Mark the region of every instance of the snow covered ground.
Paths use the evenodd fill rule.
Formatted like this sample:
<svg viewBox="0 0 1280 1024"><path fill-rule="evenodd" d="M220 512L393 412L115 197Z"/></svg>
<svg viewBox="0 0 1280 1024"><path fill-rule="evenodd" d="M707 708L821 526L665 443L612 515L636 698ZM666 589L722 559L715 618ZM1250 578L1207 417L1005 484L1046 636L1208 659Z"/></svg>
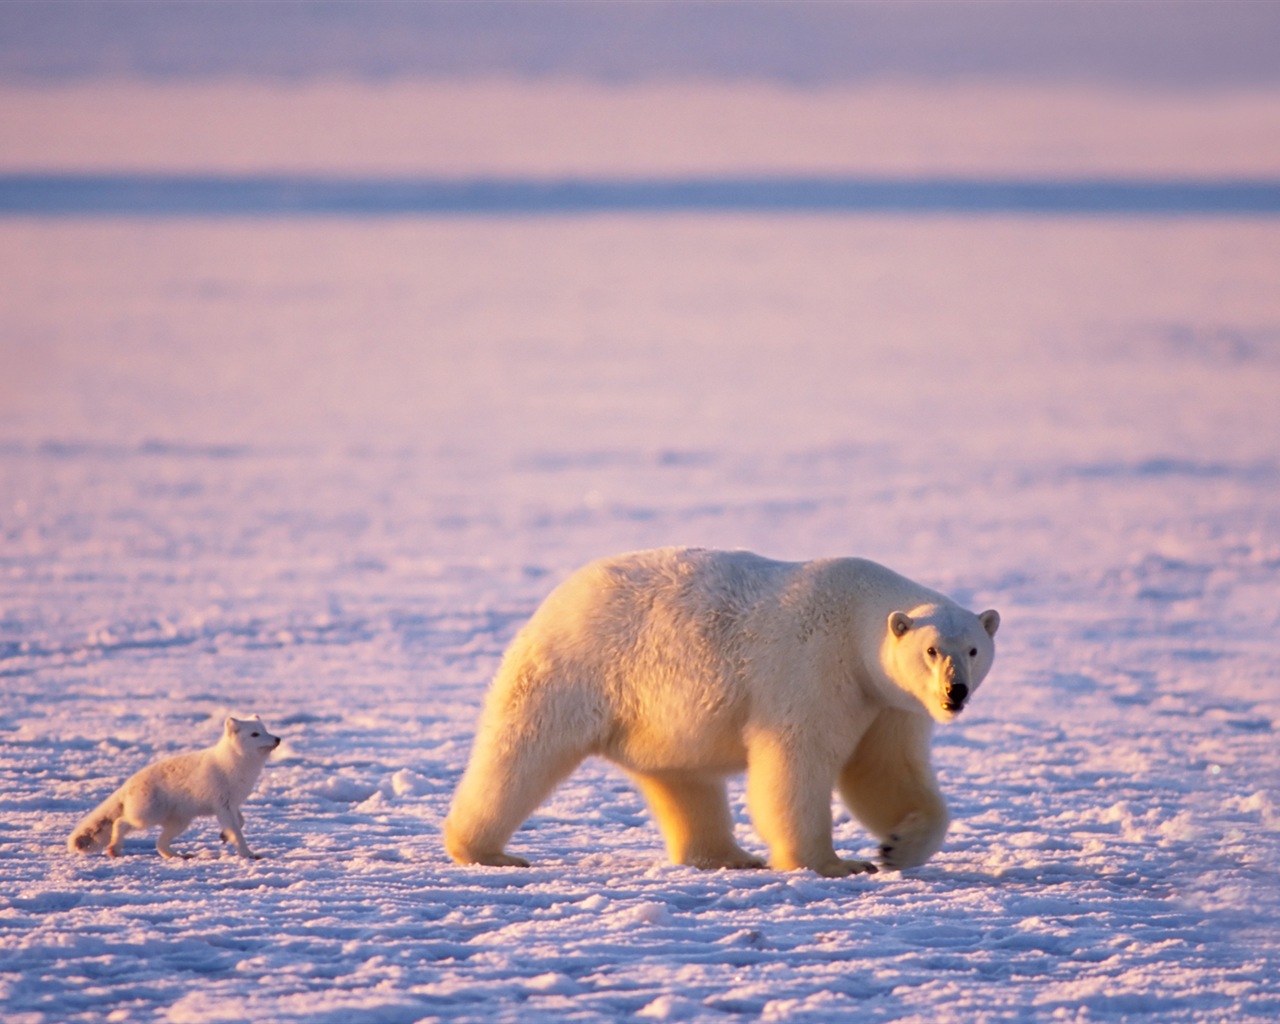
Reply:
<svg viewBox="0 0 1280 1024"><path fill-rule="evenodd" d="M1280 1016L1280 599L1280 221L1211 219L686 215L466 219L6 219L0 228L0 992L6 1022L745 1020L780 1021L1266 1021ZM956 823L941 855L919 870L829 881L806 873L706 873L670 866L636 792L606 764L585 765L512 841L535 865L525 872L455 867L438 836L486 683L507 640L559 577L598 554L670 543L750 548L775 557L864 554L1003 617L994 672L972 706L935 744ZM120 860L70 858L62 845L74 821L127 775L160 755L210 744L227 712L258 713L287 740L245 809L257 863L236 860L205 821L178 842L196 857L167 863L138 835ZM870 855L875 844L842 813L836 843L847 855ZM742 843L760 849L739 806Z"/></svg>

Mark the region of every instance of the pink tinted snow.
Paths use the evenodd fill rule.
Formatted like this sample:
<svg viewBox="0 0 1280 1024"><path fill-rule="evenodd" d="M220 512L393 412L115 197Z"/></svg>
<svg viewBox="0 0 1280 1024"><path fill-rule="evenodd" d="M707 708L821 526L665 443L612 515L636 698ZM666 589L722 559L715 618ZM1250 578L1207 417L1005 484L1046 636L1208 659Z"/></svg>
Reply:
<svg viewBox="0 0 1280 1024"><path fill-rule="evenodd" d="M1263 1022L1280 1008L1276 891L1277 567L1276 438L1280 436L1280 248L1275 221L818 217L603 217L457 221L0 221L0 648L5 702L0 727L5 819L0 998L22 1021L217 1020L622 1019L902 1020L1055 1019ZM995 671L963 719L937 736L937 760L956 820L943 853L923 870L836 883L806 875L671 868L635 790L596 762L568 779L517 839L536 866L522 875L452 866L437 839L488 676L512 633L565 570L607 551L675 541L749 547L782 557L861 553L1005 614ZM152 91L133 85L0 92L0 168L463 174L814 172L1276 174L1276 105L1267 98L872 89L852 95L701 87L620 91L567 85L268 86L224 83ZM173 748L199 744L228 704L261 711L289 741L247 807L266 860L221 859L215 831L192 834L198 859L171 865L132 846L118 863L70 861L61 843L105 779ZM838 814L839 848L870 850L867 833ZM737 797L741 840L757 845Z"/></svg>
<svg viewBox="0 0 1280 1024"><path fill-rule="evenodd" d="M235 80L149 84L125 81L42 87L0 87L0 172L65 170L237 173L253 172L445 176L684 176L736 174L1054 176L1269 176L1280 172L1280 102L1266 91L1135 92L1080 85L1028 85L1015 89L974 80L928 85L889 82L807 89L768 83L657 82L613 86L555 79L532 81L267 82Z"/></svg>

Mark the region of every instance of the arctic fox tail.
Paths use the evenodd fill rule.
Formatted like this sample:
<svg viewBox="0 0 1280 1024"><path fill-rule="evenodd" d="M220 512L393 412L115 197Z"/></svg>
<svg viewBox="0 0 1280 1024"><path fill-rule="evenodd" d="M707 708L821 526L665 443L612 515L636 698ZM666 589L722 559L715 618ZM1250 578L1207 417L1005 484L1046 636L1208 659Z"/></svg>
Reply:
<svg viewBox="0 0 1280 1024"><path fill-rule="evenodd" d="M67 845L69 853L90 855L101 851L108 845L115 820L120 817L124 809L123 801L118 794L114 794L84 818L68 838Z"/></svg>

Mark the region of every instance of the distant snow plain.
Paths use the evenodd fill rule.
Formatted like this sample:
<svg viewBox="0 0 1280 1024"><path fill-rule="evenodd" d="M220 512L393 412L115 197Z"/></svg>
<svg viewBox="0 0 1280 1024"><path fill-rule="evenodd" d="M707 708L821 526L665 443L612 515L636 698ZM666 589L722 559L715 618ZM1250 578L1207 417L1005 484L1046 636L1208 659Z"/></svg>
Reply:
<svg viewBox="0 0 1280 1024"><path fill-rule="evenodd" d="M1280 400L1280 222L1245 218L686 215L363 219L13 218L0 222L0 778L0 998L7 1022L746 1020L777 1021L1270 1021L1280 1015L1280 750ZM607 764L588 763L511 842L534 867L510 872L452 865L438 837L483 693L505 643L555 582L593 556L668 543L750 548L780 558L864 554L1004 618L994 673L962 718L936 735L936 761L956 820L943 852L921 869L832 881L801 872L704 872L671 866L635 790ZM239 861L205 821L178 842L194 859L161 861L149 836L131 837L121 860L70 858L62 844L78 817L130 773L159 756L209 744L227 713L259 713L286 741L245 809L257 862ZM1060 140L1059 170L1094 173L1133 140L1104 98ZM987 149L983 173L1054 169L1043 148L1020 149L1013 118ZM911 168L952 170L975 154L955 132L912 156ZM870 856L875 843L837 807L837 848ZM1177 173L1172 147L1114 170ZM1221 173L1278 168L1222 146ZM219 126L256 106L228 86ZM538 174L514 156L465 166ZM741 842L759 850L736 787ZM603 109L595 92L559 114ZM65 152L43 169L92 164ZM608 147L596 169L627 165ZM551 169L586 168L572 152ZM734 138L757 139L745 115Z"/></svg>

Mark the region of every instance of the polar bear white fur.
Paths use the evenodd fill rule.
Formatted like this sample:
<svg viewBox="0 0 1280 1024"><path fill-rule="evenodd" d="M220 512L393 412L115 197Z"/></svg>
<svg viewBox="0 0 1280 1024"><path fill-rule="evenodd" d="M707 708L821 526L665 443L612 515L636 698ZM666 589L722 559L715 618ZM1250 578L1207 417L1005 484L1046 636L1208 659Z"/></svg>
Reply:
<svg viewBox="0 0 1280 1024"><path fill-rule="evenodd" d="M953 720L987 674L993 659L998 612L971 613L948 598L870 561L849 557L788 564L747 553L674 548L632 553L597 561L575 572L551 593L510 645L489 693L467 770L460 782L444 827L446 848L455 861L496 866L528 866L503 850L518 826L587 755L600 755L623 767L640 787L662 831L672 862L707 868L763 867L764 862L741 848L735 839L724 779L746 769L749 814L777 869L807 868L832 877L876 869L871 862L841 859L832 847L832 789L880 841L883 864L897 869L920 865L939 849L950 819L929 758L933 723Z"/></svg>

